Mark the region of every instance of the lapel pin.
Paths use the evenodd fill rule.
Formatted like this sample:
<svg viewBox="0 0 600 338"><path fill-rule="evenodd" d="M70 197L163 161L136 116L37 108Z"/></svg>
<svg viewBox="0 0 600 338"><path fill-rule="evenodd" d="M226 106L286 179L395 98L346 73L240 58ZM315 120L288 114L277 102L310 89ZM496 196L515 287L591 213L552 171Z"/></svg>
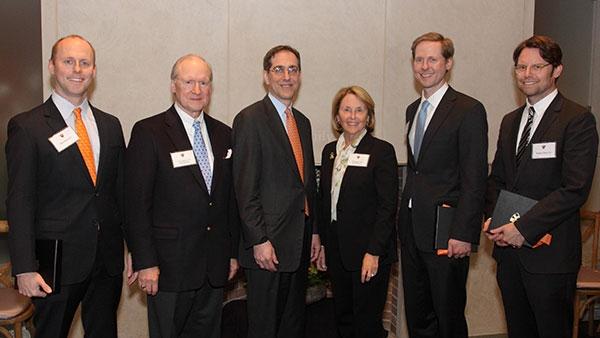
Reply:
<svg viewBox="0 0 600 338"><path fill-rule="evenodd" d="M334 152L331 152L329 156L329 159L334 159L335 157L335 156Z"/></svg>

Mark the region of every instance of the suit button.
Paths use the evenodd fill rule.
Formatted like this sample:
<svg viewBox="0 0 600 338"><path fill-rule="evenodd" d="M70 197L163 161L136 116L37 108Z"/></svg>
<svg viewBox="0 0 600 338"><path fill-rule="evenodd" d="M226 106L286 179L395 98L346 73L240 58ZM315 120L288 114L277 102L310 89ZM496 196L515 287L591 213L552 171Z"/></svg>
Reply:
<svg viewBox="0 0 600 338"><path fill-rule="evenodd" d="M211 200L211 202L209 202L209 206L214 206L214 204Z"/></svg>
<svg viewBox="0 0 600 338"><path fill-rule="evenodd" d="M211 231L211 227L209 226L207 226L206 229L207 231Z"/></svg>
<svg viewBox="0 0 600 338"><path fill-rule="evenodd" d="M99 191L98 193L97 191L94 195L97 197L101 196L100 195Z"/></svg>
<svg viewBox="0 0 600 338"><path fill-rule="evenodd" d="M415 175L419 175L419 171L415 171Z"/></svg>

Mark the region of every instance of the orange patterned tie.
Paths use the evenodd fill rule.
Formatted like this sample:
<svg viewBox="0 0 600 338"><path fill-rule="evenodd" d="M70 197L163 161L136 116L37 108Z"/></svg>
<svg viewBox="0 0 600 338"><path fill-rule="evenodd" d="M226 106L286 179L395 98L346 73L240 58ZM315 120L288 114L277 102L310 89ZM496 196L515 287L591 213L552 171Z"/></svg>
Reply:
<svg viewBox="0 0 600 338"><path fill-rule="evenodd" d="M72 111L75 115L75 129L76 133L79 138L77 145L83 158L91 178L95 187L96 183L96 178L97 178L93 152L88 134L85 126L82 119L81 112L81 108L77 107Z"/></svg>
<svg viewBox="0 0 600 338"><path fill-rule="evenodd" d="M296 163L299 171L302 182L304 183L304 163L302 150L302 146L297 126L296 121L293 115L290 107L287 107L285 111L286 121L286 127L289 140L291 144ZM309 216L309 210L307 200L305 195L305 214Z"/></svg>

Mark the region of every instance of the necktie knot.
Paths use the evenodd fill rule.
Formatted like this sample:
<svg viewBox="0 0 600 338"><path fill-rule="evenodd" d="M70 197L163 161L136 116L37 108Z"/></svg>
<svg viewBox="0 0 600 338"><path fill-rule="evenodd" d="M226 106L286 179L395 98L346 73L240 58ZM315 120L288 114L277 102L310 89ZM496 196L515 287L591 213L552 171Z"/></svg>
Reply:
<svg viewBox="0 0 600 338"><path fill-rule="evenodd" d="M535 110L533 106L530 106L528 112L528 119L533 119L534 115L535 115Z"/></svg>
<svg viewBox="0 0 600 338"><path fill-rule="evenodd" d="M73 109L73 112L76 118L77 119L81 120L82 116L81 115L81 108L79 107L77 107Z"/></svg>

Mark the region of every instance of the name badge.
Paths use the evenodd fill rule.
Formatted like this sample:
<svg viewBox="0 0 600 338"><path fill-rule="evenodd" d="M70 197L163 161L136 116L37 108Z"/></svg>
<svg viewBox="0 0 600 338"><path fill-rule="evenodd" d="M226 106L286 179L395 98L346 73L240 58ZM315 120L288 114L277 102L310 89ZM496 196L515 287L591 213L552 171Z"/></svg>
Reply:
<svg viewBox="0 0 600 338"><path fill-rule="evenodd" d="M348 166L363 167L367 167L370 155L366 154L354 153L355 154L351 154L348 160Z"/></svg>
<svg viewBox="0 0 600 338"><path fill-rule="evenodd" d="M197 163L194 155L193 150L187 150L185 151L173 152L170 154L172 159L173 168L177 168L191 165L195 165Z"/></svg>
<svg viewBox="0 0 600 338"><path fill-rule="evenodd" d="M67 127L52 136L48 138L49 142L53 145L58 152L62 152L62 151L78 141L79 138L74 130L70 127Z"/></svg>
<svg viewBox="0 0 600 338"><path fill-rule="evenodd" d="M546 143L536 143L532 144L532 159L543 159L556 158L556 142L548 142Z"/></svg>

